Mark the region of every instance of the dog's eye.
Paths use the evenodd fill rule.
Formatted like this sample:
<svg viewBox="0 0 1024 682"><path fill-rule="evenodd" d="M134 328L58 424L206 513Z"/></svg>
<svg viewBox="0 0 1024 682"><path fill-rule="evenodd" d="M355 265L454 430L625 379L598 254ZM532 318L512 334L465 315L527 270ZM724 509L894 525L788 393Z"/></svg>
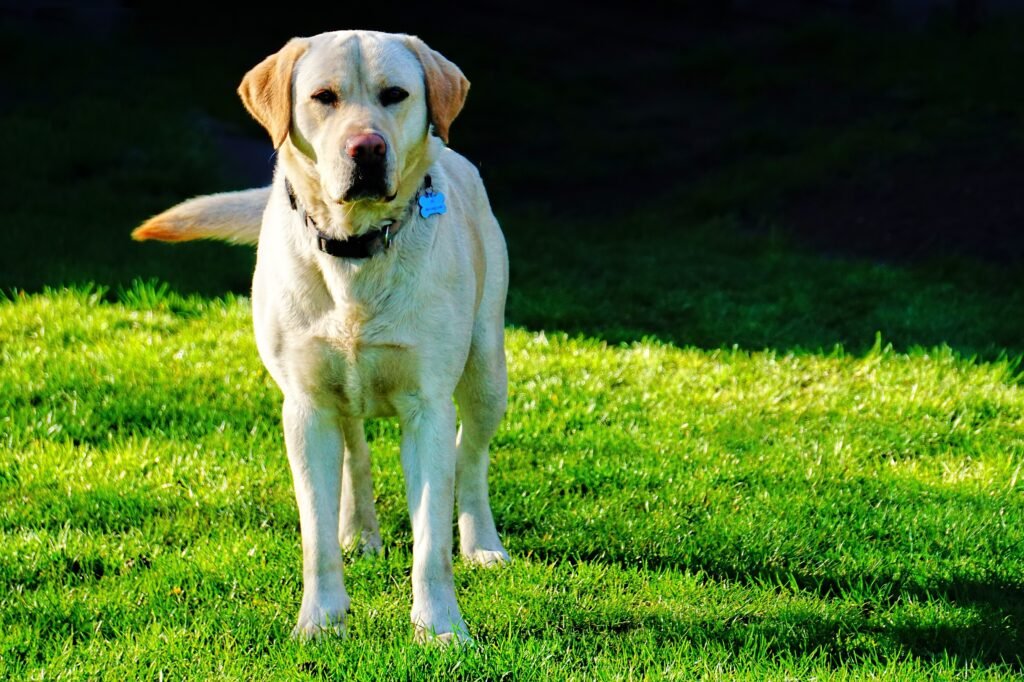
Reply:
<svg viewBox="0 0 1024 682"><path fill-rule="evenodd" d="M387 106L401 102L408 97L409 93L400 87L390 87L381 91L379 98L380 102L385 106Z"/></svg>
<svg viewBox="0 0 1024 682"><path fill-rule="evenodd" d="M319 89L311 95L311 98L325 105L332 105L338 102L338 98L337 94L330 90L326 89Z"/></svg>

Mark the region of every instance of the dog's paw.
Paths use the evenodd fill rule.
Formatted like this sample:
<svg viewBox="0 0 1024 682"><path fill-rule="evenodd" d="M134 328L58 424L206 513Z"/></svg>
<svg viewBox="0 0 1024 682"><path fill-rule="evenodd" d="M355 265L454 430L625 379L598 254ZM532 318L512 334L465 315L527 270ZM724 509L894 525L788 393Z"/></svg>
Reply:
<svg viewBox="0 0 1024 682"><path fill-rule="evenodd" d="M357 546L359 553L363 556L368 556L372 557L379 556L383 553L383 545L381 537L379 533L376 532L372 533L363 533Z"/></svg>
<svg viewBox="0 0 1024 682"><path fill-rule="evenodd" d="M291 635L293 639L304 641L318 640L326 636L346 637L346 632L343 618L340 622L334 621L326 621L320 624L314 623L299 623L293 629Z"/></svg>
<svg viewBox="0 0 1024 682"><path fill-rule="evenodd" d="M507 552L503 549L494 550L480 549L475 549L463 554L464 560L469 563L481 566L488 567L503 565L510 563L510 558Z"/></svg>
<svg viewBox="0 0 1024 682"><path fill-rule="evenodd" d="M303 640L311 640L318 639L324 636L346 636L345 625L348 609L348 604L343 605L335 605L329 608L320 606L310 607L303 606L300 612L297 623L292 632L292 638Z"/></svg>
<svg viewBox="0 0 1024 682"><path fill-rule="evenodd" d="M426 603L414 608L411 614L414 631L414 641L419 644L436 645L444 647L469 645L473 643L467 626L460 613L453 594L437 595Z"/></svg>
<svg viewBox="0 0 1024 682"><path fill-rule="evenodd" d="M421 625L414 625L414 640L417 644L424 645L431 645L446 648L450 646L463 647L470 647L475 646L475 642L467 631L464 622L456 630L448 632L438 633L432 628L428 628Z"/></svg>
<svg viewBox="0 0 1024 682"><path fill-rule="evenodd" d="M379 532L368 532L364 531L356 535L343 537L339 540L343 551L348 555L371 557L379 556L383 554L383 544Z"/></svg>

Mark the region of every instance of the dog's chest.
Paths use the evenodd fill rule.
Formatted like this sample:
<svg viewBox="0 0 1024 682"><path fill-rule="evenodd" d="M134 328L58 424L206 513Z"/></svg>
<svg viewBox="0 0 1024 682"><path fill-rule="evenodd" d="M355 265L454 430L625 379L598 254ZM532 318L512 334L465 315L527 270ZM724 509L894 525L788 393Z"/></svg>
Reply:
<svg viewBox="0 0 1024 682"><path fill-rule="evenodd" d="M337 405L339 412L347 416L363 418L388 416L396 413L395 403L403 396L417 393L420 382L420 364L415 346L402 339L395 329L388 329L360 319L357 313L327 321L320 332L309 339L314 360L311 367L305 368L305 380L309 388Z"/></svg>

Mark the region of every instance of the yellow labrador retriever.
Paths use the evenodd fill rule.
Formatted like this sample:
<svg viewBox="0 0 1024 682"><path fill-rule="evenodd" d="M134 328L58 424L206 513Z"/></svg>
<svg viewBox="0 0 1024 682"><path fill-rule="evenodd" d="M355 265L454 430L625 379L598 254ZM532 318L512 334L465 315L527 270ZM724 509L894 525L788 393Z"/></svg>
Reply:
<svg viewBox="0 0 1024 682"><path fill-rule="evenodd" d="M246 108L268 130L279 157L271 187L195 198L154 217L133 232L136 238L178 241L205 237L259 243L252 295L255 334L261 358L283 393L283 426L301 522L304 594L294 634L313 637L326 630L342 632L350 602L344 583L340 545L374 553L381 548L363 419L397 414L401 428L401 460L413 533L412 618L419 640L460 641L470 638L455 597L452 568L452 516L456 498L462 556L485 566L509 561L493 522L487 491L488 445L505 411L507 388L503 328L508 266L505 243L477 171L465 158L445 147L449 127L465 102L469 84L458 67L413 36L345 30L292 40L246 74L238 90ZM463 423L456 434L455 396Z"/></svg>

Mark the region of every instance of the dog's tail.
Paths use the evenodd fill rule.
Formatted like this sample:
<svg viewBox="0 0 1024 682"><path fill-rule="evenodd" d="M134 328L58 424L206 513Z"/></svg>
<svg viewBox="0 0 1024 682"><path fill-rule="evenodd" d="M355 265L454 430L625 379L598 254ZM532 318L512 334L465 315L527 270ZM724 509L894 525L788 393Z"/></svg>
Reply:
<svg viewBox="0 0 1024 682"><path fill-rule="evenodd" d="M132 232L132 237L137 241L152 240L175 242L202 239L216 239L241 244L257 244L261 230L262 216L270 195L270 187L259 188L197 197L177 205L151 218Z"/></svg>

